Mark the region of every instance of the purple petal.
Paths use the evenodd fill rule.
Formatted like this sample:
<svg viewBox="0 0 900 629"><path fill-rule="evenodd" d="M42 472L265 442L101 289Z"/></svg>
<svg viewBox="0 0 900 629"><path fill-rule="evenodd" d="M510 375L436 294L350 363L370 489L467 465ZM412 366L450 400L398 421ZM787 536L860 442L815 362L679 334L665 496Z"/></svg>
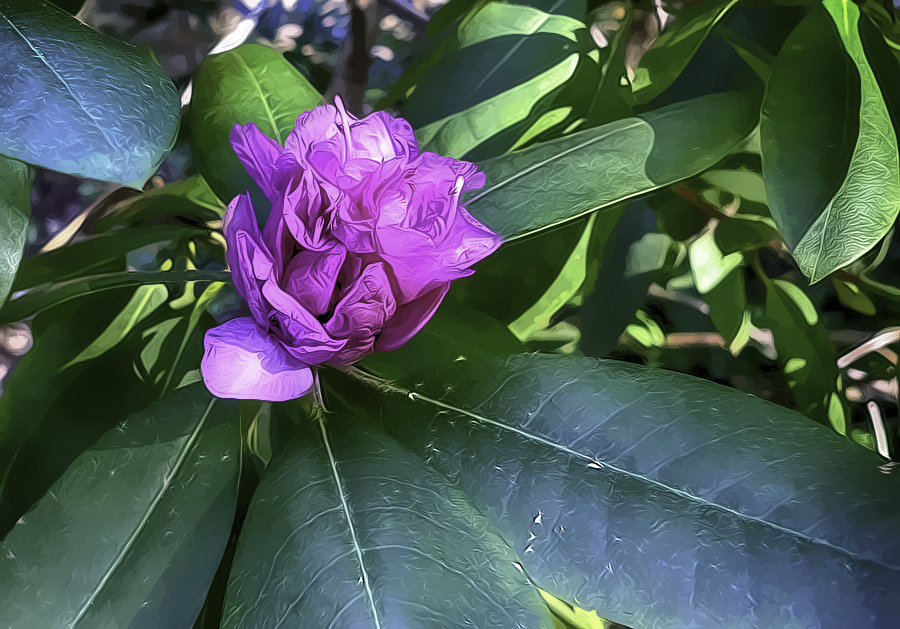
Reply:
<svg viewBox="0 0 900 629"><path fill-rule="evenodd" d="M233 128L230 138L231 143L237 155L249 173L265 194L271 203L275 203L279 195L275 164L284 151L279 144L261 132L255 124L251 123L243 126L237 125Z"/></svg>
<svg viewBox="0 0 900 629"><path fill-rule="evenodd" d="M207 387L212 394L220 398L261 400L279 402L297 398L312 390L312 375L309 367L291 357L266 335L262 334L251 317L234 319L207 331L204 341L205 351L201 364L201 373Z"/></svg>
<svg viewBox="0 0 900 629"><path fill-rule="evenodd" d="M396 302L392 293L384 262L367 265L353 284L349 288L335 308L333 315L325 325L326 330L333 336L342 337L368 337L380 332L386 320L393 316L396 310Z"/></svg>
<svg viewBox="0 0 900 629"><path fill-rule="evenodd" d="M417 333L434 314L450 287L449 282L434 289L410 303L398 307L394 315L385 324L380 335L374 345L375 351L388 351L401 346Z"/></svg>
<svg viewBox="0 0 900 629"><path fill-rule="evenodd" d="M285 291L296 299L303 307L316 316L322 315L329 311L331 307L338 275L346 257L346 250L342 245L338 244L329 249L321 252L305 250L294 255L287 267L284 277L283 286Z"/></svg>
<svg viewBox="0 0 900 629"><path fill-rule="evenodd" d="M248 194L243 194L236 197L227 208L225 215L223 229L227 245L226 258L231 271L233 283L238 293L245 299L257 321L264 321L267 308L260 294L260 283L274 276L273 256L263 242Z"/></svg>
<svg viewBox="0 0 900 629"><path fill-rule="evenodd" d="M318 320L291 296L280 288L275 281L271 280L263 284L262 293L274 309L269 314L270 332L282 345L285 351L306 364L318 364L328 360L346 344L346 339L333 339Z"/></svg>

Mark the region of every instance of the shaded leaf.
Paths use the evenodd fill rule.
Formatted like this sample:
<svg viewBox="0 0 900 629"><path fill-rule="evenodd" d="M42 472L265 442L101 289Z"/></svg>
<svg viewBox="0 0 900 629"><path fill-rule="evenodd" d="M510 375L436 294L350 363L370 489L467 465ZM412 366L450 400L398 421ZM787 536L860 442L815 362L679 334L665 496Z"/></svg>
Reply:
<svg viewBox="0 0 900 629"><path fill-rule="evenodd" d="M98 266L115 259L120 259L128 253L151 244L178 240L193 235L203 235L207 233L196 228L182 225L165 225L163 226L150 226L139 229L125 229L89 238L37 256L22 263L14 285L14 292L25 290L50 281L59 282L73 277L89 275Z"/></svg>
<svg viewBox="0 0 900 629"><path fill-rule="evenodd" d="M180 217L200 221L222 220L226 207L212 191L201 175L195 175L183 180L167 184L161 188L156 188L111 206L95 225L94 232L102 232L119 225L133 226L146 224L163 217Z"/></svg>
<svg viewBox="0 0 900 629"><path fill-rule="evenodd" d="M411 393L399 386L386 400L380 416L387 431L449 478L511 541L530 577L542 588L611 620L638 627L792 626L891 627L900 611L900 537L899 476L879 470L879 457L796 413L724 387L688 376L614 361L547 355L521 355L445 367L411 376L410 381L422 383Z"/></svg>
<svg viewBox="0 0 900 629"><path fill-rule="evenodd" d="M537 145L480 163L487 176L487 184L481 191L469 193L467 209L478 219L509 241L646 193L701 172L727 155L755 127L757 115L752 98L735 93L708 96L666 107L636 118L628 118Z"/></svg>
<svg viewBox="0 0 900 629"><path fill-rule="evenodd" d="M389 352L377 352L366 357L360 362L368 369L386 378L393 379L414 371L457 360L466 360L495 355L503 355L524 351L524 347L510 331L508 327L492 317L468 306L448 295L441 304L436 313L416 335L401 347Z"/></svg>
<svg viewBox="0 0 900 629"><path fill-rule="evenodd" d="M0 144L1 154L46 168L88 178L114 182L138 189L149 179L175 141L180 115L180 103L174 84L161 67L131 45L99 33L50 3L27 0L6 0L0 4Z"/></svg>
<svg viewBox="0 0 900 629"><path fill-rule="evenodd" d="M230 575L223 616L223 628L266 627L452 627L552 627L550 617L536 590L516 566L518 559L492 526L446 478L386 435L349 418L330 413L327 424L322 419L298 427L299 434L274 459L249 508Z"/></svg>
<svg viewBox="0 0 900 629"><path fill-rule="evenodd" d="M168 298L168 289L162 285L144 285L138 287L129 301L102 333L85 349L63 367L65 369L79 362L90 360L101 356L124 339L135 327L139 323L166 302Z"/></svg>
<svg viewBox="0 0 900 629"><path fill-rule="evenodd" d="M283 145L300 114L323 103L323 98L302 75L278 52L260 44L245 44L231 50L207 57L194 79L190 115L190 141L195 160L202 176L220 199L227 203L236 196L249 190L257 207L269 207L265 197L240 162L230 143L230 135L234 126L255 123L264 134Z"/></svg>
<svg viewBox="0 0 900 629"><path fill-rule="evenodd" d="M637 103L648 103L670 86L685 68L714 28L737 2L737 0L706 0L698 3L685 3L677 18L642 57L636 70L633 82L634 98Z"/></svg>
<svg viewBox="0 0 900 629"><path fill-rule="evenodd" d="M880 34L853 2L830 0L814 8L789 37L777 59L768 83L760 127L763 173L773 216L803 273L813 283L860 258L887 233L900 211L900 156L896 131L900 101L900 70L895 63L878 65L879 58L889 53Z"/></svg>
<svg viewBox="0 0 900 629"><path fill-rule="evenodd" d="M528 127L550 108L555 94L574 76L576 69L589 52L584 21L585 7L583 0L532 0L526 3L489 2L478 5L459 23L455 35L434 65L425 71L398 113L414 127L422 149L445 155L473 160L506 152Z"/></svg>
<svg viewBox="0 0 900 629"><path fill-rule="evenodd" d="M236 482L239 465L239 447L234 406L213 399L201 384L178 393L125 420L77 459L51 489L0 543L0 621L13 627L25 623L41 627L119 626L140 627L189 626L198 613L230 532L237 491Z"/></svg>
<svg viewBox="0 0 900 629"><path fill-rule="evenodd" d="M33 173L30 168L20 162L0 157L0 308L3 305L9 293L22 257L28 229L30 212L30 189Z"/></svg>
<svg viewBox="0 0 900 629"><path fill-rule="evenodd" d="M225 271L194 270L189 271L154 272L150 273L128 271L101 274L52 284L45 284L30 290L24 294L9 301L0 312L0 323L8 323L22 320L54 306L91 293L119 288L149 284L181 284L192 281L201 282L230 281L230 273Z"/></svg>

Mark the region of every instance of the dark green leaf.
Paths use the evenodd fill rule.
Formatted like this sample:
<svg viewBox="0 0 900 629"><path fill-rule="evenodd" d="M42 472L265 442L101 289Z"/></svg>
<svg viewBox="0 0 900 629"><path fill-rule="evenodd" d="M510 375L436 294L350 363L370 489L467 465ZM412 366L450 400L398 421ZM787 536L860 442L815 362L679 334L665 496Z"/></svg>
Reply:
<svg viewBox="0 0 900 629"><path fill-rule="evenodd" d="M151 244L178 240L193 235L200 236L208 233L189 226L177 225L143 227L139 229L125 229L87 239L40 255L22 263L14 285L14 292L22 291L50 281L58 282L74 277L89 275L98 266L112 260L122 258L125 254Z"/></svg>
<svg viewBox="0 0 900 629"><path fill-rule="evenodd" d="M821 314L807 293L796 284L784 279L766 280L766 309L759 323L772 331L779 364L786 376L794 395L796 408L805 414L833 428L840 433L846 435L848 431L849 418L839 388L839 373L835 348L821 319Z"/></svg>
<svg viewBox="0 0 900 629"><path fill-rule="evenodd" d="M26 239L30 213L30 187L33 176L32 170L20 162L0 157L0 308L8 296L21 260Z"/></svg>
<svg viewBox="0 0 900 629"><path fill-rule="evenodd" d="M19 522L0 545L0 622L7 626L74 627L107 625L154 628L190 626L199 611L229 535L235 506L239 453L235 406L213 399L202 385L196 385L126 419L75 461L45 496Z"/></svg>
<svg viewBox="0 0 900 629"><path fill-rule="evenodd" d="M239 160L230 143L230 136L234 126L255 123L263 133L282 145L295 125L298 115L323 103L323 98L295 68L276 50L257 44L248 44L208 57L204 62L194 80L190 112L191 147L201 174L221 200L227 203L235 196L250 190L255 203L265 204L265 198Z"/></svg>
<svg viewBox="0 0 900 629"><path fill-rule="evenodd" d="M174 143L180 117L180 102L174 85L161 67L131 45L101 34L49 3L30 0L4 0L0 5L0 47L3 57L0 73L0 153L42 167L88 178L114 182L140 189L153 173Z"/></svg>
<svg viewBox="0 0 900 629"><path fill-rule="evenodd" d="M637 103L648 103L670 86L685 68L714 28L738 0L705 0L697 3L685 3L672 24L654 43L641 59L633 81L634 98Z"/></svg>
<svg viewBox="0 0 900 629"><path fill-rule="evenodd" d="M490 316L468 306L457 299L447 296L435 314L419 332L403 346L390 352L379 352L366 357L362 362L367 368L386 378L393 379L414 371L458 360L466 360L494 355L504 355L524 351L524 347L510 331L508 327Z"/></svg>
<svg viewBox="0 0 900 629"><path fill-rule="evenodd" d="M629 118L533 146L480 164L487 175L487 184L481 191L470 193L467 208L477 218L509 241L640 195L702 172L727 155L756 126L757 114L754 99L735 93L708 96L666 107L636 118Z"/></svg>
<svg viewBox="0 0 900 629"><path fill-rule="evenodd" d="M94 232L103 232L120 225L131 226L144 225L163 217L181 217L198 221L220 220L224 217L225 206L212 191L202 176L197 175L166 185L161 188L154 189L113 205L97 223L94 228Z"/></svg>
<svg viewBox="0 0 900 629"><path fill-rule="evenodd" d="M613 361L546 355L521 355L448 366L412 376L411 381L423 383L412 393L399 389L388 397L380 415L386 429L413 452L423 456L495 522L521 558L526 571L540 587L607 618L636 627L808 626L891 627L900 611L900 536L899 476L880 469L878 456L794 412L690 376Z"/></svg>
<svg viewBox="0 0 900 629"><path fill-rule="evenodd" d="M551 619L537 592L517 566L519 559L494 528L447 479L387 436L345 416L330 414L327 421L305 422L296 429L301 433L273 460L250 505L230 575L223 616L223 628L270 627L451 627L552 627Z"/></svg>
<svg viewBox="0 0 900 629"><path fill-rule="evenodd" d="M46 309L88 294L117 288L150 284L181 284L192 281L201 282L230 281L230 273L223 271L196 270L198 271L180 271L145 273L129 271L96 275L53 284L45 284L30 290L24 294L9 301L0 312L0 324L23 320Z"/></svg>
<svg viewBox="0 0 900 629"><path fill-rule="evenodd" d="M789 37L776 60L767 88L760 128L763 173L773 216L802 271L812 283L855 261L877 244L892 226L900 210L900 155L894 126L899 118L890 108L900 106L900 100L892 101L891 93L900 89L900 70L896 63L883 65L876 72L872 65L877 56L888 54L882 38L852 2L829 0L813 9Z"/></svg>
<svg viewBox="0 0 900 629"><path fill-rule="evenodd" d="M497 155L510 148L518 137L550 107L554 96L574 75L576 68L586 57L590 47L586 44L585 7L583 0L535 0L525 4L490 2L477 6L460 22L454 39L436 63L424 72L399 114L414 126L422 149L459 158L479 159L486 155ZM493 140L492 146L486 149L482 146Z"/></svg>

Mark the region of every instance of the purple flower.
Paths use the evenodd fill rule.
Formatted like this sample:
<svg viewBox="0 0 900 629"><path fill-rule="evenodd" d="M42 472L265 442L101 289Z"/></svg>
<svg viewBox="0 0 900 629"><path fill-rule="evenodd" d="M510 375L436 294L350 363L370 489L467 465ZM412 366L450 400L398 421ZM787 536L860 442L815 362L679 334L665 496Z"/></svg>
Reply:
<svg viewBox="0 0 900 629"><path fill-rule="evenodd" d="M305 395L312 386L311 364L349 365L372 352L396 349L412 337L432 317L453 280L474 273L470 266L493 252L502 240L472 217L459 202L463 192L483 187L485 179L475 165L427 152L421 154L409 123L379 111L359 120L347 112L338 98L336 106L324 105L301 115L283 148L252 125L235 126L230 140L238 156L273 206L261 232L248 194L239 195L229 204L224 221L227 257L235 288L248 304L251 316L234 319L207 332L201 370L207 388L218 397L282 401Z"/></svg>

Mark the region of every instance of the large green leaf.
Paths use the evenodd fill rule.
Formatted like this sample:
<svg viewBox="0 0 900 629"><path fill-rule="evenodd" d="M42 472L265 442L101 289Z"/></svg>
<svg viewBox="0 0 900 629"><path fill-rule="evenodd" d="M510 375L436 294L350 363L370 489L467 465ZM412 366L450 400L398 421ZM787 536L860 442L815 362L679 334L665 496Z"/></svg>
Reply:
<svg viewBox="0 0 900 629"><path fill-rule="evenodd" d="M327 424L323 418L294 427L299 434L270 465L267 477L256 490L241 533L229 581L223 616L223 628L326 627L552 627L549 613L517 564L521 561L487 519L472 506L453 483L388 436L344 415L329 414Z"/></svg>
<svg viewBox="0 0 900 629"><path fill-rule="evenodd" d="M804 274L814 283L864 255L887 233L900 211L900 161L897 132L900 109L900 69L890 56L881 34L851 1L829 0L813 9L789 37L777 58L768 83L760 127L763 173L773 216Z"/></svg>
<svg viewBox="0 0 900 629"><path fill-rule="evenodd" d="M758 115L755 99L736 93L707 96L663 108L639 117L620 120L480 163L487 176L486 187L469 195L467 209L478 219L509 241L646 193L702 172L730 153L755 127Z"/></svg>
<svg viewBox="0 0 900 629"><path fill-rule="evenodd" d="M255 123L264 134L283 145L300 114L323 103L323 98L303 76L281 54L270 48L256 44L246 44L231 50L208 57L194 79L190 118L190 135L193 154L202 175L214 192L227 203L235 196L249 190L255 202L265 206L265 198L236 155L230 143L230 136L234 126Z"/></svg>
<svg viewBox="0 0 900 629"><path fill-rule="evenodd" d="M424 73L399 113L414 126L422 149L459 158L479 159L487 155L497 155L510 148L525 130L550 108L554 97L573 77L579 64L585 62L590 48L583 19L586 9L584 0L532 0L518 3L490 2L475 6L459 24L455 37L441 52L440 59Z"/></svg>
<svg viewBox="0 0 900 629"><path fill-rule="evenodd" d="M373 383L388 392L380 417L386 430L454 483L512 544L528 574L540 587L614 621L637 627L893 627L900 609L900 500L900 475L880 466L878 456L792 411L690 376L613 361L536 354L458 363L410 376L414 391L383 382Z"/></svg>
<svg viewBox="0 0 900 629"><path fill-rule="evenodd" d="M155 628L190 626L199 611L230 532L237 493L236 481L240 463L235 406L214 399L199 384L126 419L75 461L53 487L20 521L0 544L0 623L6 626L60 627L119 626Z"/></svg>
<svg viewBox="0 0 900 629"><path fill-rule="evenodd" d="M174 84L159 65L130 45L101 34L49 3L30 0L5 0L0 3L0 48L3 52L0 67L0 153L42 167L84 177L114 182L140 189L153 173L174 143L180 115L180 103Z"/></svg>
<svg viewBox="0 0 900 629"><path fill-rule="evenodd" d="M30 186L33 174L30 168L20 162L0 157L0 306L1 308L8 295L21 260L26 239L30 213Z"/></svg>

